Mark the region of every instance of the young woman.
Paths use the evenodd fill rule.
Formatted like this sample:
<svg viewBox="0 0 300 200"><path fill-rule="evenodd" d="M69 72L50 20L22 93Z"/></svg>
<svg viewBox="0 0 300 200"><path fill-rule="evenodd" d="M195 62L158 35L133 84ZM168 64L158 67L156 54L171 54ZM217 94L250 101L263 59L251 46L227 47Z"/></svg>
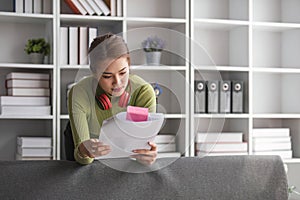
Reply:
<svg viewBox="0 0 300 200"><path fill-rule="evenodd" d="M92 43L89 50L90 66L93 75L83 79L73 86L69 93L68 104L68 108L75 149L74 152L74 157L76 161L82 164L88 164L93 162L94 158L108 154L111 147L98 140L102 122L106 119L113 116L118 113L126 110L126 106L129 105L149 108L149 112L155 112L156 105L155 96L152 86L136 75L129 74L130 66L130 60L128 48L122 37L115 35L109 33L95 38ZM133 152L138 154L133 156L141 163L149 165L155 162L157 154L156 144L149 143L150 150L144 149L138 149Z"/></svg>

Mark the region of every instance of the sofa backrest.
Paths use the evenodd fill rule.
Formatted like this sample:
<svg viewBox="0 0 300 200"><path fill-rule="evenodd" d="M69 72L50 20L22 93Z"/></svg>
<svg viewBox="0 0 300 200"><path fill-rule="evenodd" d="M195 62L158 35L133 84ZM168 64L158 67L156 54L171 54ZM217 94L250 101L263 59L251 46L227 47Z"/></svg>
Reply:
<svg viewBox="0 0 300 200"><path fill-rule="evenodd" d="M0 161L0 199L73 199L184 199L197 199L212 200L216 199L241 200L284 200L288 198L287 187L287 179L282 161L279 156L226 156L222 157L207 157L203 158L191 157L184 157L180 158L166 166L163 164L170 162L167 158L159 159L150 167L155 171L140 173L131 173L119 171L111 168L101 161L95 161L89 165L83 166L71 161ZM117 162L121 162L125 165L146 168L135 161L127 159L121 159ZM165 166L160 169L160 166Z"/></svg>

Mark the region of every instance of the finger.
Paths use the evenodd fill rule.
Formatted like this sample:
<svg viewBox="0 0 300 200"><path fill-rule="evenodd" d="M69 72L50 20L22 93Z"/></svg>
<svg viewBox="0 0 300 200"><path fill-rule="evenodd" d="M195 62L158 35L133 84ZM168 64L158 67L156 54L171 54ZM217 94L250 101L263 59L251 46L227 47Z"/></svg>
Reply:
<svg viewBox="0 0 300 200"><path fill-rule="evenodd" d="M95 156L97 157L106 155L107 154L111 152L110 148L109 150L100 151L96 152Z"/></svg>
<svg viewBox="0 0 300 200"><path fill-rule="evenodd" d="M103 151L110 150L110 146L106 145L102 146L98 146L96 149L96 151L100 152Z"/></svg>
<svg viewBox="0 0 300 200"><path fill-rule="evenodd" d="M157 151L157 147L156 143L152 142L148 142L148 143L151 147L150 151Z"/></svg>
<svg viewBox="0 0 300 200"><path fill-rule="evenodd" d="M154 158L142 155L134 155L133 157L137 159L137 161L141 162L140 163L149 165L153 163L155 160Z"/></svg>

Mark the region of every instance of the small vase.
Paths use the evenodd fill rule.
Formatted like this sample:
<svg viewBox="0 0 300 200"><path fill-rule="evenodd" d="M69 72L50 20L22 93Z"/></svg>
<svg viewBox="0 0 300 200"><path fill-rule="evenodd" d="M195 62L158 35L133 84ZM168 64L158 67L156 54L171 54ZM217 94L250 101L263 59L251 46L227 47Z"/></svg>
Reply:
<svg viewBox="0 0 300 200"><path fill-rule="evenodd" d="M157 52L146 52L146 61L147 65L156 65L154 66L160 65L161 53L160 51L155 51Z"/></svg>
<svg viewBox="0 0 300 200"><path fill-rule="evenodd" d="M31 63L36 64L43 64L44 60L44 55L39 53L32 53L28 56L30 56L30 59Z"/></svg>

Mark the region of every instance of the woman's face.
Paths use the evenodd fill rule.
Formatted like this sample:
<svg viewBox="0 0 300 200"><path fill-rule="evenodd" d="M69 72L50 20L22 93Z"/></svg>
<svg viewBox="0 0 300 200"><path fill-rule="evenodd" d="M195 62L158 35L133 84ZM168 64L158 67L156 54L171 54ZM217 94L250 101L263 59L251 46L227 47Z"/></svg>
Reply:
<svg viewBox="0 0 300 200"><path fill-rule="evenodd" d="M115 96L121 96L121 95L124 91L125 90L128 83L129 75L129 67L128 58L124 56L119 58L110 64L103 73L101 77L100 76L99 84L104 91L109 94Z"/></svg>

